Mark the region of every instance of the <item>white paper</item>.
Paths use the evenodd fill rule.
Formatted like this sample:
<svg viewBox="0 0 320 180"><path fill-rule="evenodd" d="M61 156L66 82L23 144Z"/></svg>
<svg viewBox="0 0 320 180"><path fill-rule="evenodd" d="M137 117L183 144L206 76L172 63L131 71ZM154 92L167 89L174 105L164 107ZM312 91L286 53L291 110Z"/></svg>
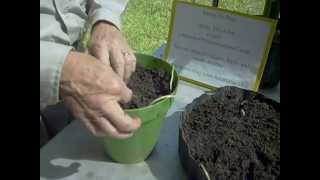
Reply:
<svg viewBox="0 0 320 180"><path fill-rule="evenodd" d="M168 56L169 62L172 62L180 75L218 87L229 85L237 86L246 89L251 89L256 80L257 74L259 70L267 44L268 37L271 29L271 23L266 21L258 20L217 10L200 7L195 7L188 4L181 3L177 3L175 22L172 33L171 45Z"/></svg>

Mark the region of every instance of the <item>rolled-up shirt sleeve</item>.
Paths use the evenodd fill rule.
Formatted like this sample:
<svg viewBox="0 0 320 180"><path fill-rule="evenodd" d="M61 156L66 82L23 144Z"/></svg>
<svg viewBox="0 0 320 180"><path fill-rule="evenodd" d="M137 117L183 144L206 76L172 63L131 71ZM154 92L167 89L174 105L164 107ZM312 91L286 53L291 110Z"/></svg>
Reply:
<svg viewBox="0 0 320 180"><path fill-rule="evenodd" d="M128 0L89 0L88 5L89 12L88 13L90 24L92 26L98 21L103 20L107 21L113 24L120 29L121 27L121 20L120 20L122 12L124 11L126 6L128 2Z"/></svg>
<svg viewBox="0 0 320 180"><path fill-rule="evenodd" d="M62 70L66 57L71 49L73 48L70 44L70 40L67 34L63 29L63 25L60 21L59 17L54 7L54 0L41 0L40 3L40 110L44 108L49 105L56 104L59 100L59 90L60 78Z"/></svg>
<svg viewBox="0 0 320 180"><path fill-rule="evenodd" d="M44 108L48 105L56 104L59 100L59 90L60 78L65 60L67 55L72 48L71 46L67 46L62 44L58 44L53 42L43 41L40 40L40 109Z"/></svg>

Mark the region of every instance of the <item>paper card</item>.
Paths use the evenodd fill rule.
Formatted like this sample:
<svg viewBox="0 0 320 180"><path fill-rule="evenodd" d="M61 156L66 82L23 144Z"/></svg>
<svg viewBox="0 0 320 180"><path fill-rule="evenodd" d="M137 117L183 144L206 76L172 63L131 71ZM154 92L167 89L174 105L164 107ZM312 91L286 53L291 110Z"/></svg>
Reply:
<svg viewBox="0 0 320 180"><path fill-rule="evenodd" d="M268 54L272 41L276 26L276 20L260 17L247 15L211 7L204 6L190 3L178 1L174 3L174 11L172 16L168 44L166 50L165 59L174 65L182 79L190 81L197 84L211 88L215 88L228 85L235 86L256 91L258 90L264 67L266 63Z"/></svg>

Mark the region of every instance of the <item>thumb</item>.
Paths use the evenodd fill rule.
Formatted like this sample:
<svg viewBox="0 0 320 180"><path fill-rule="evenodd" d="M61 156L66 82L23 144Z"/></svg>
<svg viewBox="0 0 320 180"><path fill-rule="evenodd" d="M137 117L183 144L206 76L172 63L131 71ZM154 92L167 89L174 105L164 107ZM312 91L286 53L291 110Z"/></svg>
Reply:
<svg viewBox="0 0 320 180"><path fill-rule="evenodd" d="M93 56L100 60L102 63L108 66L110 66L109 56L109 52L107 47L105 45L101 44L99 44L95 43L91 45L89 49L89 53Z"/></svg>

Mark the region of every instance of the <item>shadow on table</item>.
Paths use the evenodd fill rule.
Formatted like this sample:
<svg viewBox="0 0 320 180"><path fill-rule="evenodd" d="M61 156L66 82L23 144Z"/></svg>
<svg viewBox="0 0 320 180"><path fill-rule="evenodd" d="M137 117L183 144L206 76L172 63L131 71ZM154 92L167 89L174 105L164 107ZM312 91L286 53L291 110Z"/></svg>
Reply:
<svg viewBox="0 0 320 180"><path fill-rule="evenodd" d="M84 160L108 163L114 163L106 154L102 145L97 138L94 137L82 127L80 123L72 123L67 130L69 131L68 136L63 135L66 133L59 134L56 138L41 149L40 156L40 177L48 179L62 178L74 175L78 172L82 165L82 163L78 160ZM180 118L180 112L176 112L169 116L166 120L161 133L158 144L147 160L145 161L154 177L159 180L167 180L186 179L184 172L180 164L177 147L178 141L178 125ZM77 133L77 131L81 131L81 133ZM54 142L54 146L50 144ZM61 149L62 146L64 150Z"/></svg>
<svg viewBox="0 0 320 180"><path fill-rule="evenodd" d="M59 134L56 138L41 149L40 153L40 177L47 178L47 179L54 178L61 178L73 175L73 174L77 173L81 165L77 160L84 160L106 162L112 162L110 158L105 154L103 150L103 146L96 137L93 137L89 132L84 129L80 123L72 123L68 129L68 130L73 132L80 131L83 133L68 133L69 137L64 137L64 133ZM67 164L60 165L62 160L69 160ZM55 165L54 161L59 161L59 165ZM66 151L62 151L60 147L63 147L63 149L67 149ZM70 160L74 161L70 165ZM51 142L52 143L56 144L51 146ZM41 154L46 154L42 156Z"/></svg>
<svg viewBox="0 0 320 180"><path fill-rule="evenodd" d="M167 119L162 129L161 134L160 140L156 146L156 147L147 160L145 161L149 167L154 177L155 177L159 180L175 180L179 179L182 180L187 178L183 169L180 163L178 152L178 124L180 121L180 112L176 112L167 118Z"/></svg>
<svg viewBox="0 0 320 180"><path fill-rule="evenodd" d="M43 161L45 162L41 164L40 171L40 176L49 179L53 179L66 177L71 175L77 173L80 166L80 163L75 162L66 167L65 166L55 165L51 164L50 161Z"/></svg>

